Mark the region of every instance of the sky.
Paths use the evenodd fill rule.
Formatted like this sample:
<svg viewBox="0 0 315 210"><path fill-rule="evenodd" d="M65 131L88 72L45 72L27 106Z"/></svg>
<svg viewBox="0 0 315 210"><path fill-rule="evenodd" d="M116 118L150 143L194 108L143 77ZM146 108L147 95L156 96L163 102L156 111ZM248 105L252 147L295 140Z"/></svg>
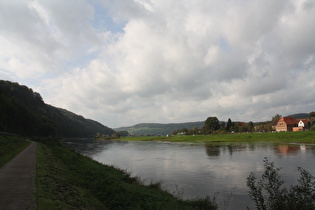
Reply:
<svg viewBox="0 0 315 210"><path fill-rule="evenodd" d="M27 86L40 93L46 103L63 108L85 117L96 120L107 126L114 128L148 122L163 123L202 121L211 116L215 116L222 121L236 121L253 122L269 120L276 114L284 116L297 113L308 113L315 110L315 0L193 0L49 0L0 0L0 79L13 81Z"/></svg>

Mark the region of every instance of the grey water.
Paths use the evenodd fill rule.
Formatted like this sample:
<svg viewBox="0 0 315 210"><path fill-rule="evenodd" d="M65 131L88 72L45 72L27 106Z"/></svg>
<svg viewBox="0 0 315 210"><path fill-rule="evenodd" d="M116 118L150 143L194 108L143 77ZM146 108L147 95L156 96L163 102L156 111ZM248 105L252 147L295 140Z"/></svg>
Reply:
<svg viewBox="0 0 315 210"><path fill-rule="evenodd" d="M65 145L84 155L88 156L99 162L126 170L134 175L140 177L147 185L152 181L162 181L162 188L169 192L186 199L203 198L207 196L217 196L217 201L221 209L245 209L248 207L255 209L252 201L249 197L248 190L246 183L246 179L252 171L260 178L261 174L264 170L263 161L266 156L269 161L274 162L276 167L281 167L280 173L287 186L295 185L299 176L297 167L302 167L313 175L315 175L315 144L303 144L293 143L287 144L279 142L235 143L181 143L159 142L152 142L102 141L97 142L92 140L65 140Z"/></svg>

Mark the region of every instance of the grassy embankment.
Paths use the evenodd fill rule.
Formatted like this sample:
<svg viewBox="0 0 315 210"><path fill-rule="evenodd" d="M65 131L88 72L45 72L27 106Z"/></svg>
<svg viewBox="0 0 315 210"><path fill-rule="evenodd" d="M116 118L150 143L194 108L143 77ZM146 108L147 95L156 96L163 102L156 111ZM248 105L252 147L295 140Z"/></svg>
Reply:
<svg viewBox="0 0 315 210"><path fill-rule="evenodd" d="M191 201L182 200L160 189L160 183L156 182L148 186L143 185L139 179L132 177L126 172L110 166L103 165L97 162L72 151L61 146L53 139L39 142L37 154L37 182L38 204L38 209L216 209L212 201L208 198Z"/></svg>
<svg viewBox="0 0 315 210"><path fill-rule="evenodd" d="M4 136L0 135L0 167L13 158L19 153L25 149L30 143L23 138L22 137L10 136Z"/></svg>
<svg viewBox="0 0 315 210"><path fill-rule="evenodd" d="M202 135L194 135L196 136L188 135L179 135L167 137L160 137L162 136L155 137L151 136L145 137L127 137L121 138L121 140L132 141L159 141L182 142L245 142L266 141L285 142L308 143L315 143L315 131L305 131L303 132L283 132L275 133L256 133L224 134Z"/></svg>

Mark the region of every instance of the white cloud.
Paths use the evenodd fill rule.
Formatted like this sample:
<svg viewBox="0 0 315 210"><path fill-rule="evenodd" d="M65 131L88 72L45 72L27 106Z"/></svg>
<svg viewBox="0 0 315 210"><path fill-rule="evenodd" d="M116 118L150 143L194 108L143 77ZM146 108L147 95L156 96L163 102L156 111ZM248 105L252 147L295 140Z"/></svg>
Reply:
<svg viewBox="0 0 315 210"><path fill-rule="evenodd" d="M203 120L211 115L223 120L230 118L234 120L254 121L267 120L277 113L284 115L299 112L311 112L315 104L314 98L315 42L314 34L315 4L313 0L286 1L212 1L128 0L95 0L58 2L47 0L30 2L4 1L0 4L0 43L3 47L0 51L0 77L12 78L41 92L46 102L65 108L82 115L99 121L106 125L114 127L144 122L177 122Z"/></svg>

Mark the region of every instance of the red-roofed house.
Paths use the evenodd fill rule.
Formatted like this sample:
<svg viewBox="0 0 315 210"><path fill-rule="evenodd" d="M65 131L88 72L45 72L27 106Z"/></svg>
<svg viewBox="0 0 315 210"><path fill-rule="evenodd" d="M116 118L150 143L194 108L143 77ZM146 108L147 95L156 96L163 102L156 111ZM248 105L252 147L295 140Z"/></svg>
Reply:
<svg viewBox="0 0 315 210"><path fill-rule="evenodd" d="M299 121L296 119L292 117L282 117L278 122L276 126L276 130L277 132L286 131L293 131L293 127L298 127L298 125Z"/></svg>
<svg viewBox="0 0 315 210"><path fill-rule="evenodd" d="M308 130L308 126L310 121L309 119L299 119L298 122L298 127L294 127L293 130L294 131L303 131Z"/></svg>

